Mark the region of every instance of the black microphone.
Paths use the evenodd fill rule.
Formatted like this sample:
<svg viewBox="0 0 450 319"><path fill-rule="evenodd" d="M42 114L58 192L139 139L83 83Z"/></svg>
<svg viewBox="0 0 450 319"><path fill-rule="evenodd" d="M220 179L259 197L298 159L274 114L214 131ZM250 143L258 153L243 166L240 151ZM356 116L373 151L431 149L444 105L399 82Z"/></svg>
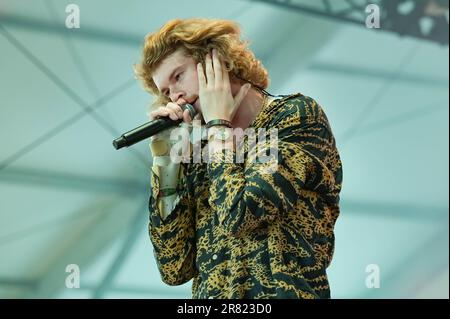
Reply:
<svg viewBox="0 0 450 319"><path fill-rule="evenodd" d="M153 120L138 127L123 134L118 138L113 141L113 145L116 150L126 146L127 147L132 145L143 140L152 136L166 129L179 125L183 120L181 119L173 120L168 117L163 117L158 119ZM193 105L189 104L185 104L181 106L183 113L185 109L187 109L192 120L197 113Z"/></svg>

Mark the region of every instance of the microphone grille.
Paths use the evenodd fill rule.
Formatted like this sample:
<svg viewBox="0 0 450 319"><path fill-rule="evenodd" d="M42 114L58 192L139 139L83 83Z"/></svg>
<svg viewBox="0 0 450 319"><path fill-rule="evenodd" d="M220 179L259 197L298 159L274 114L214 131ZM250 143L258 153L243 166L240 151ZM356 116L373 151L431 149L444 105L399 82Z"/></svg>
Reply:
<svg viewBox="0 0 450 319"><path fill-rule="evenodd" d="M195 117L197 113L193 105L192 105L188 103L181 106L181 107L183 111L186 109L188 110L189 114L191 119L195 119L193 118Z"/></svg>

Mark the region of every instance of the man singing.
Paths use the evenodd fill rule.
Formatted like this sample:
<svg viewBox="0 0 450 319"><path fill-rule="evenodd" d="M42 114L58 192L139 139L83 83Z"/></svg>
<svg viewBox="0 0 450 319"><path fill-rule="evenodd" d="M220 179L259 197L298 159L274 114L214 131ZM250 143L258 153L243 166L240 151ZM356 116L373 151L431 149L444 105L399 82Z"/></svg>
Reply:
<svg viewBox="0 0 450 319"><path fill-rule="evenodd" d="M175 140L170 138L171 129L152 137L150 144L152 155L149 233L162 280L169 285L180 285L192 279L193 298L330 298L330 290L326 270L332 259L334 248L334 226L339 213L339 197L342 181L342 166L331 128L323 110L315 100L300 93L280 97L270 95L266 90L269 83L268 72L240 38L240 29L233 21L210 19L178 19L167 22L161 29L145 37L142 59L135 69L144 86L156 98L149 118L169 117L173 120L183 119L182 126L192 132L193 122L202 122L207 136L199 141L189 140L190 155L197 142L208 152L207 160L175 162L170 152ZM262 152L277 149L276 163L254 159L262 153L259 146L244 146L244 161L237 161L236 130L263 131L268 133L261 145L267 147ZM180 107L187 103L192 104L198 113L194 120ZM268 135L273 131L277 132L276 144Z"/></svg>

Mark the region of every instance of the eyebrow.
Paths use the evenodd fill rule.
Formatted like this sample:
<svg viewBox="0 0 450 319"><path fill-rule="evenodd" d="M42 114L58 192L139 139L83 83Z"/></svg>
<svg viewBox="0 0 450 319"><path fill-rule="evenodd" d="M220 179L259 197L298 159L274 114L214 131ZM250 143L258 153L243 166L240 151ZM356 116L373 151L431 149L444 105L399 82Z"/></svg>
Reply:
<svg viewBox="0 0 450 319"><path fill-rule="evenodd" d="M169 84L174 75L183 65L180 65L174 69L171 73L169 77L169 78L168 82L169 80ZM160 91L164 96L164 93L163 92L168 89L166 87L162 87L160 90Z"/></svg>

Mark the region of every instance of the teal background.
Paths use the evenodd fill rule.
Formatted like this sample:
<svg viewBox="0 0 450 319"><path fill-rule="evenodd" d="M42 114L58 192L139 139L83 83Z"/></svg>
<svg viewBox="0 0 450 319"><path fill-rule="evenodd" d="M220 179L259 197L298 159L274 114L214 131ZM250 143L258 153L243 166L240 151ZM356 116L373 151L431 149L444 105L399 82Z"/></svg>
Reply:
<svg viewBox="0 0 450 319"><path fill-rule="evenodd" d="M122 133L147 121L146 110L152 99L134 78L132 65L139 61L144 36L173 18L204 17L232 19L241 24L243 37L250 40L252 49L268 70L271 78L270 92L282 94L301 92L316 99L326 111L338 144L344 167L344 181L341 196L341 215L336 224L336 247L334 259L328 271L333 298L448 298L449 294L449 145L448 46L380 30L375 30L301 13L255 1L182 0L150 1L52 1L0 0L0 298L190 298L190 284L171 288L160 281L147 232L149 184L151 158L146 141L116 152L110 142ZM80 7L80 29L67 29L65 8L71 2ZM68 264L78 264L80 271L80 289L65 288ZM380 288L368 288L366 282L372 273L366 272L374 263L379 269Z"/></svg>

